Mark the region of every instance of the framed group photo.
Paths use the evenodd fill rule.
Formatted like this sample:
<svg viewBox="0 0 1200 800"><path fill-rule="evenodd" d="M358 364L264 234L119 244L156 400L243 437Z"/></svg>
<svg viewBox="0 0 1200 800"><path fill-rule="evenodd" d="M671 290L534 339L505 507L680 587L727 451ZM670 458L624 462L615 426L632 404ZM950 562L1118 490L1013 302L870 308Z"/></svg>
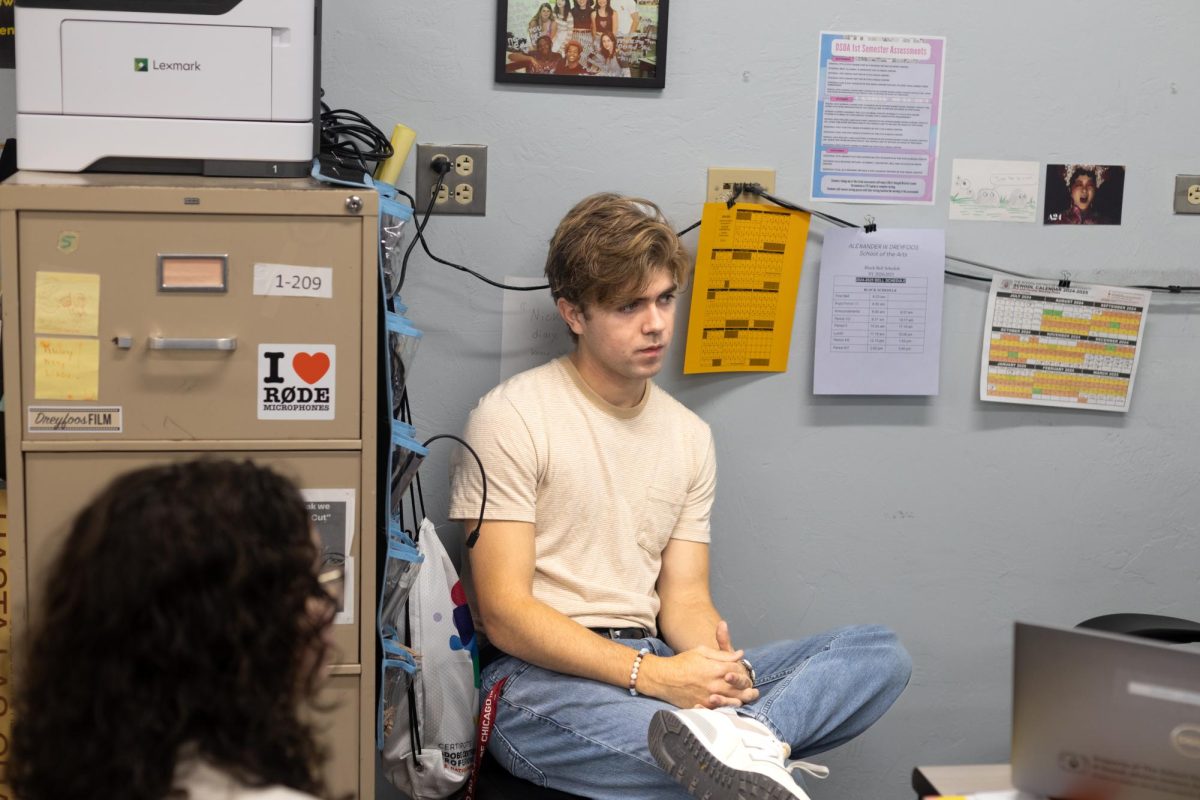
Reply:
<svg viewBox="0 0 1200 800"><path fill-rule="evenodd" d="M504 83L662 89L665 84L668 0L498 0L496 39L495 81Z"/></svg>

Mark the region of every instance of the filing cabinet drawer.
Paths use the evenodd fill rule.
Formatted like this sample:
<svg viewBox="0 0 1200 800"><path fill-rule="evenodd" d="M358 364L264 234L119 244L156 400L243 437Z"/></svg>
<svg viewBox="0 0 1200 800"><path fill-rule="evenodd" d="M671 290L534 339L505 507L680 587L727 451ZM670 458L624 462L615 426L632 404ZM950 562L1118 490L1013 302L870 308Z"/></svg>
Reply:
<svg viewBox="0 0 1200 800"><path fill-rule="evenodd" d="M22 211L18 216L19 275L23 430L26 439L181 440L360 439L363 221L356 217L123 213Z"/></svg>
<svg viewBox="0 0 1200 800"><path fill-rule="evenodd" d="M115 476L134 469L207 455L237 459L250 459L273 468L294 481L302 489L350 489L359 495L359 452L331 452L229 452L205 454L196 452L161 453L157 452L102 452L28 453L26 459L27 566L28 586L23 596L30 598L29 620L36 620L43 579L67 535L71 521L81 508ZM361 580L353 580L353 590L348 582L346 602L354 611L352 624L339 624L334 627L335 663L358 665L360 651L359 630L373 630L373 619L368 618L363 628L362 609L375 605L370 597L364 607L360 591ZM353 520L354 539L350 554L354 559L354 578L361 577L361 536L357 520Z"/></svg>
<svg viewBox="0 0 1200 800"><path fill-rule="evenodd" d="M364 729L360 717L361 681L359 675L334 675L328 679L317 699L318 712L315 718L316 731L329 756L325 770L326 782L332 797L343 797L350 794L356 797L363 797L359 792L360 745L367 757L373 761L373 742L360 742L360 730Z"/></svg>

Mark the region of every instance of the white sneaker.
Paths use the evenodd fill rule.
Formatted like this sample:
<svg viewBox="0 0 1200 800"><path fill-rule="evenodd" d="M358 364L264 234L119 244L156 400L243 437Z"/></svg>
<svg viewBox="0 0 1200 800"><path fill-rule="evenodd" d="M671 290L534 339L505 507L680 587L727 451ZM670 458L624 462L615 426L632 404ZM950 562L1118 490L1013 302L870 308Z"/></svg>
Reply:
<svg viewBox="0 0 1200 800"><path fill-rule="evenodd" d="M687 710L659 711L653 716L648 733L648 746L661 767L694 797L710 800L783 800L790 798L811 799L796 783L791 773L798 768L817 778L826 778L830 772L825 767L801 761L787 761L791 747L776 738L765 726L753 719L739 716L731 709L693 709Z"/></svg>

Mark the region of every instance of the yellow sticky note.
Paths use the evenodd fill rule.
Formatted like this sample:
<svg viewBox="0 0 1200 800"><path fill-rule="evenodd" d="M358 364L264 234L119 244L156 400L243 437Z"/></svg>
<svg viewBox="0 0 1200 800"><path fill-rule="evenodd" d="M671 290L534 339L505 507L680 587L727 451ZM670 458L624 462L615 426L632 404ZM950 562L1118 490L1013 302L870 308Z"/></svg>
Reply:
<svg viewBox="0 0 1200 800"><path fill-rule="evenodd" d="M90 336L98 336L100 281L100 276L96 274L70 273L39 271L36 275L34 325L34 333L66 334Z"/></svg>
<svg viewBox="0 0 1200 800"><path fill-rule="evenodd" d="M99 366L99 340L36 337L35 342L35 399L84 400L98 400Z"/></svg>

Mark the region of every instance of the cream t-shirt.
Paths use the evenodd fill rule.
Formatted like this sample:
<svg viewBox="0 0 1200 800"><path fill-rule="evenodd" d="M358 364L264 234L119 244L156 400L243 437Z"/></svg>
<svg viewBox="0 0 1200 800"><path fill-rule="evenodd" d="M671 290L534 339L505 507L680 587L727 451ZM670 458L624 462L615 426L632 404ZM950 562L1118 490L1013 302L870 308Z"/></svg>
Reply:
<svg viewBox="0 0 1200 800"><path fill-rule="evenodd" d="M569 358L564 357L510 378L483 397L470 416L464 436L482 459L487 478L486 519L530 522L535 525L534 597L586 627L642 626L654 632L660 603L655 589L663 550L671 538L708 543L716 473L714 448L710 428L696 415L651 382L639 406L624 409L607 403L585 384ZM475 521L480 511L481 483L475 459L461 453L454 459L449 518ZM470 593L469 570L464 569L464 582Z"/></svg>

